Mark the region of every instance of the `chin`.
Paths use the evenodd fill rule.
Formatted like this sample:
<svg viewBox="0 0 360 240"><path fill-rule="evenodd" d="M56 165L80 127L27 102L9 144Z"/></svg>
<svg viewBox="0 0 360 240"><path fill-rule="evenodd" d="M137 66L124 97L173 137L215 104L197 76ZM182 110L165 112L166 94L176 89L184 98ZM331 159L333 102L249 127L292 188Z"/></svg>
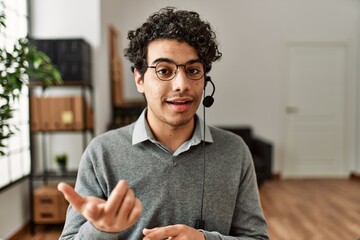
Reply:
<svg viewBox="0 0 360 240"><path fill-rule="evenodd" d="M169 125L173 126L174 127L181 127L186 125L190 123L194 118L194 114L190 116L185 118L184 117L172 119L170 119L167 121Z"/></svg>

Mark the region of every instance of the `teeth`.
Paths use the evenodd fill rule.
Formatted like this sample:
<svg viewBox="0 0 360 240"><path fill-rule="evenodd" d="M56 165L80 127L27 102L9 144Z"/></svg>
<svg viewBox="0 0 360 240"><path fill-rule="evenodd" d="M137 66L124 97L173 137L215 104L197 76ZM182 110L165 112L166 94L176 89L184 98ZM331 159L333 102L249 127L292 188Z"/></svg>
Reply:
<svg viewBox="0 0 360 240"><path fill-rule="evenodd" d="M179 100L168 99L167 101L168 103L177 104L186 104L192 101L190 100L192 99L177 99Z"/></svg>

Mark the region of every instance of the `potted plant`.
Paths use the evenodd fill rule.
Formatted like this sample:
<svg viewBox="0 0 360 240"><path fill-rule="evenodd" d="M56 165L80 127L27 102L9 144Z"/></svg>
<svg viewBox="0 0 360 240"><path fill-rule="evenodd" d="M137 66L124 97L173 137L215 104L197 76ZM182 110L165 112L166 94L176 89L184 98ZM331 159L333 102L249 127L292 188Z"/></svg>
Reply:
<svg viewBox="0 0 360 240"><path fill-rule="evenodd" d="M36 48L30 45L29 37L25 37L17 40L11 48L3 46L0 46L0 157L6 154L7 145L6 140L16 133L17 127L9 121L12 119L14 110L13 105L14 101L18 101L23 87L29 84L29 80L30 78L39 80L44 86L47 86L55 83L60 84L62 80L59 72L45 53L36 50ZM0 12L0 34L3 35L6 29L6 17L4 11ZM0 4L5 8L4 3L0 0Z"/></svg>
<svg viewBox="0 0 360 240"><path fill-rule="evenodd" d="M54 159L58 166L59 173L62 174L66 172L66 168L67 160L68 157L66 153L61 153L63 154L56 154L54 158Z"/></svg>

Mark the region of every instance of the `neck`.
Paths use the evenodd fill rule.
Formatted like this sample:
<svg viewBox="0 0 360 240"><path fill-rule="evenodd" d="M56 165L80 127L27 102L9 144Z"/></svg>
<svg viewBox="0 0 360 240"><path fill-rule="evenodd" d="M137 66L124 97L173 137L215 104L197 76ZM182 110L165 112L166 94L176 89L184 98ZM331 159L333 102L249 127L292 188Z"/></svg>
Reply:
<svg viewBox="0 0 360 240"><path fill-rule="evenodd" d="M156 140L160 142L166 146L173 151L176 151L183 143L191 138L193 134L195 127L195 118L193 117L190 121L186 123L179 126L176 126L161 122L155 124L148 120L148 123L151 130Z"/></svg>

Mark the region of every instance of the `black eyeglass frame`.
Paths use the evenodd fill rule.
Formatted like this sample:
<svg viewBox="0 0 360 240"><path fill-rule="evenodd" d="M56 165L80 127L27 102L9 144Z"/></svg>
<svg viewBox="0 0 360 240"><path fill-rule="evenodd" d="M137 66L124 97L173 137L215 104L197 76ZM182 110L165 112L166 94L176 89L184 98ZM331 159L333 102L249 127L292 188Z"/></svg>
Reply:
<svg viewBox="0 0 360 240"><path fill-rule="evenodd" d="M151 68L155 69L155 72L158 79L162 81L170 81L176 77L178 70L180 66L184 67L185 73L187 77L191 80L196 81L201 79L205 74L205 68L204 64L201 60L197 59L191 60L184 64L177 64L173 61L168 59L164 59L158 61L155 66L147 66L147 68ZM164 62L174 64L176 67L175 71L173 72L173 76L170 78L165 80L160 77L159 78L158 71L156 71L156 69L159 64L164 63ZM187 67L189 64L193 64L194 63L199 63L202 65L203 69L203 73L202 73L201 77L195 79L191 77L190 78L187 71Z"/></svg>

